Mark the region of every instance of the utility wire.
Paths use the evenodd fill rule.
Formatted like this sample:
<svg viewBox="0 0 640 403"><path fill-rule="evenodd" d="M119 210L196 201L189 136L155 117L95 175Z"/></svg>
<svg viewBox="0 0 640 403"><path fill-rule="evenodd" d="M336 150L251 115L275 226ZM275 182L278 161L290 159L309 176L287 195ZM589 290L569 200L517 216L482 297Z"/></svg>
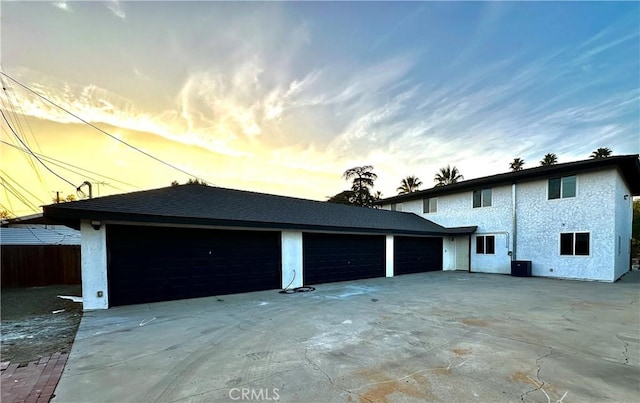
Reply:
<svg viewBox="0 0 640 403"><path fill-rule="evenodd" d="M120 183L127 186L137 189L142 189L137 186L130 183L119 180L115 178L104 175L81 167L44 155L40 153L33 153L42 159L52 164L60 167L69 171L77 174L81 176L86 176L86 174L80 173L67 168L59 164L63 164L76 169L116 182ZM7 142L3 140L0 140L0 143L11 147L17 150L21 151L25 153L31 153L26 149ZM110 186L116 189L122 190L112 185L108 184L106 185ZM96 181L96 178L88 178Z"/></svg>
<svg viewBox="0 0 640 403"><path fill-rule="evenodd" d="M21 128L20 122L16 113L15 112L15 108L8 96L8 93L6 93L6 89L4 79L0 76L2 87L5 92L6 97L9 104L9 106L5 105L4 97L0 97L0 103L2 104L2 108L7 111L11 118L10 114L13 113L13 118L15 121L14 125L19 132ZM30 156L25 155L24 157L27 162L33 169L41 184L43 182L42 178L34 162Z"/></svg>
<svg viewBox="0 0 640 403"><path fill-rule="evenodd" d="M12 106L9 89L11 89L11 93L13 94L13 98L17 107L17 110L23 117L26 116L22 107L18 101L18 99L13 88L6 85L4 79L0 76L2 82L2 86L4 91L7 95L8 100ZM35 142L37 147L40 152L43 152L39 142L32 129L30 125L29 120L25 118L24 120L31 136ZM0 70L4 70L3 69L0 64Z"/></svg>
<svg viewBox="0 0 640 403"><path fill-rule="evenodd" d="M2 186L17 199L24 205L33 211L38 211L38 209L35 205L30 202L18 191L9 183L3 179L0 181L0 185Z"/></svg>
<svg viewBox="0 0 640 403"><path fill-rule="evenodd" d="M0 113L9 127L9 128L14 135L30 153L39 162L43 165L46 169L57 177L71 185L75 190L76 186L73 183L61 176L51 169L41 160L35 154L24 142L15 131L7 119L3 111L0 109Z"/></svg>
<svg viewBox="0 0 640 403"><path fill-rule="evenodd" d="M0 174L1 174L3 178L9 179L12 183L16 185L33 198L42 204L46 204L43 201L28 190L23 187L19 182L9 176L4 170L0 169Z"/></svg>
<svg viewBox="0 0 640 403"><path fill-rule="evenodd" d="M154 160L162 164L196 179L198 179L212 186L213 184L200 178L197 176L170 163L166 162L159 158L139 148L124 141L77 115L65 108L28 87L4 72L0 71L0 74L6 77L13 82L47 102L60 109L82 122L113 139L136 151L137 151Z"/></svg>

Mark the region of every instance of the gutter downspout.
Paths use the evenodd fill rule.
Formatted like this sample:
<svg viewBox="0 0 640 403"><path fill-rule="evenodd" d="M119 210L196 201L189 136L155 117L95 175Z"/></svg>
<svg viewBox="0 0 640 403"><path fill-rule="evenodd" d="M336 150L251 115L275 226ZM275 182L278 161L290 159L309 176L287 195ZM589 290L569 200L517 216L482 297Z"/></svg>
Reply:
<svg viewBox="0 0 640 403"><path fill-rule="evenodd" d="M517 225L516 202L516 183L513 183L512 186L512 247L511 260L513 261L517 260Z"/></svg>

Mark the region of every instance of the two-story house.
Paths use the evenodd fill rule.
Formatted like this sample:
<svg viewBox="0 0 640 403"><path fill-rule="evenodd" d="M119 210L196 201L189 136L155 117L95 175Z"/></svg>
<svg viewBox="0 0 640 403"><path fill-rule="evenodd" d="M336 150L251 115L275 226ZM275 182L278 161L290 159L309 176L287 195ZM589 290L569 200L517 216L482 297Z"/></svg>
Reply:
<svg viewBox="0 0 640 403"><path fill-rule="evenodd" d="M637 155L625 155L545 166L463 181L455 184L388 198L377 203L385 209L414 213L445 227L477 226L477 231L470 235L444 237L443 242L443 269L490 273L510 273L512 260L532 261L532 275L537 276L590 280L615 281L630 268L633 196L640 195L640 163Z"/></svg>

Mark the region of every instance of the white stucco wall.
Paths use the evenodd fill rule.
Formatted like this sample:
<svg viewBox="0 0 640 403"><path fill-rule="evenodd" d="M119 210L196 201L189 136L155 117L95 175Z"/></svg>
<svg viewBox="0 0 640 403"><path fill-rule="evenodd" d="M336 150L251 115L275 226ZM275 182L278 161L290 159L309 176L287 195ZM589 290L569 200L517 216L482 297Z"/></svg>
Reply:
<svg viewBox="0 0 640 403"><path fill-rule="evenodd" d="M492 187L492 207L473 208L473 191L468 191L452 195L438 196L437 213L423 213L423 199L403 202L403 212L412 212L445 227L470 226L478 226L477 231L471 238L471 271L477 272L509 274L511 269L511 258L509 254L512 240L512 215L511 186ZM476 235L495 235L495 255L476 254ZM447 270L455 270L455 255L453 259L445 252L443 263ZM455 251L455 246L447 248L447 237L442 249Z"/></svg>
<svg viewBox="0 0 640 403"><path fill-rule="evenodd" d="M386 277L394 277L394 236L390 235L386 235L386 254L385 263Z"/></svg>
<svg viewBox="0 0 640 403"><path fill-rule="evenodd" d="M301 231L282 231L281 235L282 261L282 288L293 288L303 286L303 236Z"/></svg>
<svg viewBox="0 0 640 403"><path fill-rule="evenodd" d="M539 276L608 281L614 281L614 259L616 210L615 205L617 174L615 169L591 173L582 173L577 175L577 197L563 199L547 200L547 179L518 184L517 209L518 222L517 247L517 260L532 260L532 275ZM590 232L590 256L560 256L560 234L564 232Z"/></svg>
<svg viewBox="0 0 640 403"><path fill-rule="evenodd" d="M614 280L616 280L628 271L630 267L630 242L632 234L632 224L633 214L632 210L633 202L631 192L625 182L620 175L616 175L616 183L615 181L616 191L614 196L615 214L615 223L614 256L615 265L614 272Z"/></svg>
<svg viewBox="0 0 640 403"><path fill-rule="evenodd" d="M477 232L471 237L471 271L491 273L510 273L511 257L508 253L514 249L514 234L516 241L516 259L532 261L532 275L538 276L607 281L613 281L629 270L629 264L632 212L631 195L625 200L623 195L630 194L629 188L615 168L601 171L577 174L577 197L552 200L547 199L547 178L516 184L516 204L517 226L515 235L512 220L512 185L492 187L492 207L472 208L472 191L467 191L452 195L438 196L438 212L423 214L423 200L406 201L402 203L404 212L412 212L446 227L467 226L478 226ZM564 232L590 232L590 256L560 256L560 234ZM476 254L476 238L480 235L495 235L496 255ZM453 241L445 237L443 245L443 265L445 270L455 269L455 258L450 251L455 249Z"/></svg>
<svg viewBox="0 0 640 403"><path fill-rule="evenodd" d="M82 287L83 309L85 310L108 309L108 303L107 256L106 239L106 229L103 223L98 230L92 228L90 220L82 220L81 225L81 265ZM97 296L100 292L102 296Z"/></svg>

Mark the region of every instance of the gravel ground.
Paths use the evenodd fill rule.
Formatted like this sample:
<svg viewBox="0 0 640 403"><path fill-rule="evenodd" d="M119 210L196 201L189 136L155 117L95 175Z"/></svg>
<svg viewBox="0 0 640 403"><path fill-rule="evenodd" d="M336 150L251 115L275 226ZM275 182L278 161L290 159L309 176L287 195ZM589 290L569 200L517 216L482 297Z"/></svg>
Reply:
<svg viewBox="0 0 640 403"><path fill-rule="evenodd" d="M26 363L57 352L65 353L70 351L82 314L82 304L59 298L58 295L75 296L81 296L81 285L59 285L43 287L2 289L0 310L1 326L0 338L1 342L0 361L10 361L20 363Z"/></svg>

